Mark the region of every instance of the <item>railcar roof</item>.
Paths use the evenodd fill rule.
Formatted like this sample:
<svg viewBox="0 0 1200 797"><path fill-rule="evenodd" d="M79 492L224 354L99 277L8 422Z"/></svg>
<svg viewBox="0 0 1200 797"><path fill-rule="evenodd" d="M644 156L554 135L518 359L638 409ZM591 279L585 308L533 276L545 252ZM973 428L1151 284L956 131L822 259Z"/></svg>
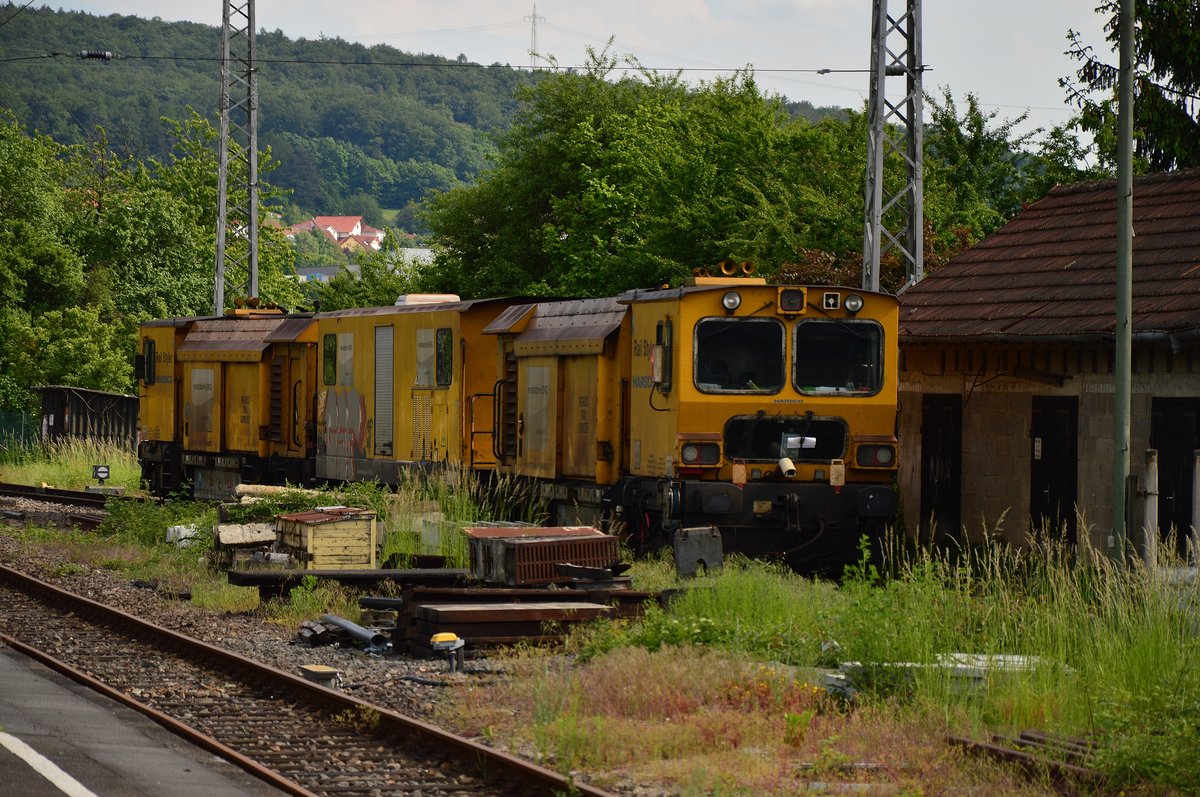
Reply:
<svg viewBox="0 0 1200 797"><path fill-rule="evenodd" d="M669 300L676 300L688 295L710 292L721 292L742 288L757 288L766 287L771 289L788 288L802 288L808 290L842 290L867 295L890 296L892 295L849 286L827 285L765 284L761 282L740 281L736 278L706 284L686 285L672 288L636 289L621 294L616 300L622 304L628 304Z"/></svg>
<svg viewBox="0 0 1200 797"><path fill-rule="evenodd" d="M387 315L400 313L441 312L465 312L474 307L507 302L528 303L536 300L507 297L438 302L425 302L421 303L358 308L329 311L321 311L318 315L322 318L340 318L366 316Z"/></svg>
<svg viewBox="0 0 1200 797"><path fill-rule="evenodd" d="M177 350L181 356L202 352L260 352L272 343L286 343L296 341L316 320L312 315L300 317L292 316L236 317L232 316L196 320Z"/></svg>

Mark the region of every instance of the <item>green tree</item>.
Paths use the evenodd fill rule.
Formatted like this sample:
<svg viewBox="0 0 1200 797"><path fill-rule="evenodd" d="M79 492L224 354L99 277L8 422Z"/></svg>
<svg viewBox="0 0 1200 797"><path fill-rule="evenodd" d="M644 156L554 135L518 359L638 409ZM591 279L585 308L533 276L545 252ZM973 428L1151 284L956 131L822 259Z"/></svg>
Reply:
<svg viewBox="0 0 1200 797"><path fill-rule="evenodd" d="M29 388L37 382L28 382L21 369L30 340L30 320L33 316L71 306L81 297L85 284L84 262L66 240L71 218L68 209L66 149L45 136L28 136L10 113L0 113L0 411L25 411L35 407L35 398Z"/></svg>
<svg viewBox="0 0 1200 797"><path fill-rule="evenodd" d="M25 385L59 384L116 392L127 392L132 382L132 365L129 353L132 349L129 330L112 321L113 312L96 306L66 308L45 313L31 320L26 330L28 337L20 349L16 364L16 376Z"/></svg>
<svg viewBox="0 0 1200 797"><path fill-rule="evenodd" d="M67 171L62 160L68 150L45 136L27 136L12 114L0 111L0 305L22 307L34 312L69 305L76 301L84 285L83 263L65 240L68 218L65 188Z"/></svg>
<svg viewBox="0 0 1200 797"><path fill-rule="evenodd" d="M416 291L419 280L420 266L409 259L398 245L400 237L394 230L389 230L380 251L364 252L356 255L353 267L345 264L336 275L326 282L313 283L311 297L324 310L393 305L400 295Z"/></svg>
<svg viewBox="0 0 1200 797"><path fill-rule="evenodd" d="M1134 108L1135 151L1152 172L1200 166L1200 106L1196 101L1200 86L1200 0L1135 0L1134 48L1137 65ZM1092 49L1076 31L1069 31L1069 53L1081 63L1074 78L1063 78L1060 83L1081 111L1074 124L1097 137L1096 149L1102 165L1109 166L1115 162L1115 137L1116 113L1113 99L1117 86L1118 68L1097 58ZM1104 0L1094 9L1107 17L1107 37L1115 53L1119 40L1119 0Z"/></svg>
<svg viewBox="0 0 1200 797"><path fill-rule="evenodd" d="M951 91L943 86L940 100L929 97L930 119L926 128L926 161L925 186L931 201L926 204L927 214L936 228L966 228L975 240L993 231L1018 212L1024 205L1041 197L1045 193L1029 151L1041 129L1018 133L1015 128L1026 120L1027 113L1012 119L998 120L998 112L983 113L976 96L968 92L961 117Z"/></svg>
<svg viewBox="0 0 1200 797"><path fill-rule="evenodd" d="M321 230L315 229L295 234L292 244L295 257L294 264L295 269L306 268L339 268L347 264L345 253Z"/></svg>
<svg viewBox="0 0 1200 797"><path fill-rule="evenodd" d="M829 118L815 126L791 118L778 98L762 96L751 75L740 75L691 89L676 76L644 72L609 80L617 60L606 52L591 52L584 73L551 75L526 92L523 108L512 131L501 139L495 168L475 183L433 197L428 216L434 239L441 245L430 289L455 291L471 296L501 293L597 295L680 280L694 270L730 257L755 262L765 274L794 259L805 246L843 246L846 215L856 216L857 246L861 246L861 167L855 170L853 198L844 174L813 165L863 161L865 134L851 154L835 131L840 122Z"/></svg>

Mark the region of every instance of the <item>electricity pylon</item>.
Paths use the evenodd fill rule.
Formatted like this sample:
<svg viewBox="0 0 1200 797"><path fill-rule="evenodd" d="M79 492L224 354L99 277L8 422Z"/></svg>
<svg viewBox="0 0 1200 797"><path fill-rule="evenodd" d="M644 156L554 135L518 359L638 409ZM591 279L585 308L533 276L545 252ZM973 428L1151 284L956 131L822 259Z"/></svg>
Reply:
<svg viewBox="0 0 1200 797"><path fill-rule="evenodd" d="M545 17L538 14L535 3L531 14L523 19L531 21L531 43L529 52L530 58L530 70L536 69L539 56L538 39L538 35L537 30L539 21L546 21Z"/></svg>
<svg viewBox="0 0 1200 797"><path fill-rule="evenodd" d="M255 54L255 20L253 0L245 0L240 5L230 0L224 4L223 25L222 81L220 98L218 194L214 315L224 314L226 287L234 296L253 297L258 296L258 184L257 115L258 99ZM241 168L230 170L231 161L236 160Z"/></svg>
<svg viewBox="0 0 1200 797"><path fill-rule="evenodd" d="M862 288L879 291L880 257L895 248L905 263L907 285L923 278L923 111L921 21L921 0L906 0L906 12L895 18L887 14L887 0L873 0L873 10L868 125L868 154L865 193L865 214ZM905 162L905 180L899 191L889 193L884 178L884 165L890 153L899 153ZM906 91L903 99L895 103L887 100L884 80L890 76L905 77ZM884 216L897 205L903 210L904 224L885 229Z"/></svg>

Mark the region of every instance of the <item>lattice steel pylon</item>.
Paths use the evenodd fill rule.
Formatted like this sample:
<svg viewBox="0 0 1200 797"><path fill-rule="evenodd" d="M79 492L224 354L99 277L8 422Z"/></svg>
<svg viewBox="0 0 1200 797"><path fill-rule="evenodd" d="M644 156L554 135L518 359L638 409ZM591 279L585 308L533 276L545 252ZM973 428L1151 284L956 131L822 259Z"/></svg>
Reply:
<svg viewBox="0 0 1200 797"><path fill-rule="evenodd" d="M907 285L923 278L923 111L921 21L921 0L906 0L906 13L894 18L887 13L887 0L873 0L871 60L868 117L868 155L865 194L865 214L862 288L879 291L881 257L895 247L905 262ZM899 191L889 192L884 176L884 165L890 153L900 153L905 163L905 182ZM904 76L907 90L903 99L894 103L888 100L885 91L885 79L889 76ZM897 224L890 230L884 226L884 216L898 204L904 212L903 232ZM897 50L889 46L889 41L901 45Z"/></svg>
<svg viewBox="0 0 1200 797"><path fill-rule="evenodd" d="M534 4L532 14L523 18L531 22L531 42L529 51L530 59L530 70L536 69L539 57L538 36L537 30L539 21L545 22L546 18L538 14L536 8L536 4Z"/></svg>
<svg viewBox="0 0 1200 797"><path fill-rule="evenodd" d="M218 194L214 315L224 314L226 287L234 295L248 298L258 296L258 186L257 113L258 101L255 50L255 17L253 0L245 0L240 4L228 1L224 4L223 21L222 85L220 98ZM239 168L230 169L235 161Z"/></svg>

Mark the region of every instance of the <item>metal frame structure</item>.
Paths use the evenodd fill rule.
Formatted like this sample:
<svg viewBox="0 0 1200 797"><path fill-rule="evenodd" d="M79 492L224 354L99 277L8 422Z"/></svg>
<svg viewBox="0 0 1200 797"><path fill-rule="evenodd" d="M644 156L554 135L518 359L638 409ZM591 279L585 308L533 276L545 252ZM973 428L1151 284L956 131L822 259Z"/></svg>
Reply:
<svg viewBox="0 0 1200 797"><path fill-rule="evenodd" d="M531 22L531 42L529 51L530 59L530 69L536 69L538 64L539 57L538 40L538 34L537 30L539 21L545 22L546 18L538 14L536 8L536 4L534 4L531 15L523 18Z"/></svg>
<svg viewBox="0 0 1200 797"><path fill-rule="evenodd" d="M921 21L921 0L906 0L906 11L895 18L887 13L887 0L873 0L873 14L868 119L869 140L865 195L865 214L862 288L879 291L881 257L895 247L905 261L907 285L923 278L923 112ZM905 162L905 180L899 191L890 192L885 182L884 165L891 153L899 153ZM885 91L885 79L890 76L903 76L907 82L905 96L898 102L888 101ZM904 212L904 224L890 229L884 226L884 217L898 204ZM889 41L899 45L896 49L888 46Z"/></svg>
<svg viewBox="0 0 1200 797"><path fill-rule="evenodd" d="M257 124L258 100L255 49L255 25L254 0L244 0L239 4L231 0L224 4L223 20L222 84L220 97L218 197L216 241L216 263L213 312L217 315L224 314L226 287L235 295L248 298L258 296L258 173ZM245 168L231 170L230 165L235 160ZM236 246L230 246L230 235L240 240ZM237 202L230 202L231 192Z"/></svg>

